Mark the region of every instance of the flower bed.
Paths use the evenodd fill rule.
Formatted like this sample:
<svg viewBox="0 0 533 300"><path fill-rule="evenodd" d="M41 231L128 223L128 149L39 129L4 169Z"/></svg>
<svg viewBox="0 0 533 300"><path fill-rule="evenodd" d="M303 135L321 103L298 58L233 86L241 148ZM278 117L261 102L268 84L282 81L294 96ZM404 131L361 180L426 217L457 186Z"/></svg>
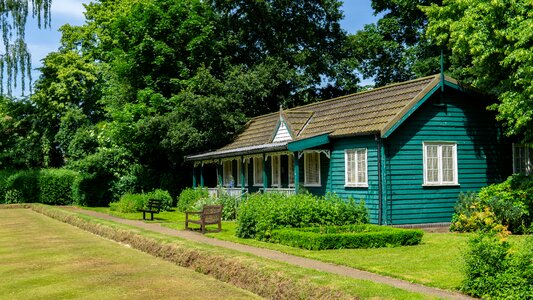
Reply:
<svg viewBox="0 0 533 300"><path fill-rule="evenodd" d="M420 243L424 232L420 230L406 229L364 224L363 225L334 226L299 228L289 228L273 230L270 241L284 245L312 250L339 249L368 248L389 247L411 245L416 245Z"/></svg>

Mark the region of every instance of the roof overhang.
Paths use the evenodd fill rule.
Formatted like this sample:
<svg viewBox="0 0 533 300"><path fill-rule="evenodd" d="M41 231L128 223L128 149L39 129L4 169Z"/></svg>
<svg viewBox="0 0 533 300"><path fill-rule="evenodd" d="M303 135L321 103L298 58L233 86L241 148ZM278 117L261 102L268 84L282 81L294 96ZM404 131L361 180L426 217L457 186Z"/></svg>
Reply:
<svg viewBox="0 0 533 300"><path fill-rule="evenodd" d="M185 157L185 161L195 161L213 159L244 155L257 154L268 152L280 151L287 150L287 142L283 142L281 143L273 143L258 145L244 147L232 149L224 150L220 150L199 154L187 156Z"/></svg>
<svg viewBox="0 0 533 300"><path fill-rule="evenodd" d="M319 135L299 140L288 143L288 150L293 152L297 151L301 151L307 149L323 145L329 143L329 133L326 133Z"/></svg>

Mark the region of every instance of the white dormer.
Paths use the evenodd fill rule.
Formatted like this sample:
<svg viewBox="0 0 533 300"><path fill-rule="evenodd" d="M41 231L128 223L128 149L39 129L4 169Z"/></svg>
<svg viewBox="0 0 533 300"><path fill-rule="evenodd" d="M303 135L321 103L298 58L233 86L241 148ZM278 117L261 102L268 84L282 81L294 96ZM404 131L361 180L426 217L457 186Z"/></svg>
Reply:
<svg viewBox="0 0 533 300"><path fill-rule="evenodd" d="M274 137L272 142L275 143L289 141L293 140L286 125L282 118L281 117L277 131Z"/></svg>

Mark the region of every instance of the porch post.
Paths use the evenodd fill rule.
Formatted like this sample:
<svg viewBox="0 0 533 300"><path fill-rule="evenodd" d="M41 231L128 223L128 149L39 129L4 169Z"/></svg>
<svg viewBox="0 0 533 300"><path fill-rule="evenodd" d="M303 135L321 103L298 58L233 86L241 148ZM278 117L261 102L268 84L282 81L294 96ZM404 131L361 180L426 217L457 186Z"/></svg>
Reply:
<svg viewBox="0 0 533 300"><path fill-rule="evenodd" d="M294 165L294 181L295 193L298 194L299 190L299 158L297 150L293 155L294 155L293 163Z"/></svg>
<svg viewBox="0 0 533 300"><path fill-rule="evenodd" d="M201 163L200 166L200 187L202 188L204 187L204 183L203 168L203 163Z"/></svg>
<svg viewBox="0 0 533 300"><path fill-rule="evenodd" d="M245 165L244 158L242 155L240 158L240 174L241 190L241 196L244 195L245 191L245 185L246 187L245 178Z"/></svg>
<svg viewBox="0 0 533 300"><path fill-rule="evenodd" d="M262 168L263 186L263 192L265 192L267 190L268 186L267 174L266 169L266 154L263 154L262 159Z"/></svg>
<svg viewBox="0 0 533 300"><path fill-rule="evenodd" d="M192 187L195 188L196 188L197 184L196 179L196 174L195 170L196 168L193 164L192 175Z"/></svg>
<svg viewBox="0 0 533 300"><path fill-rule="evenodd" d="M217 181L218 179L218 186L222 186L223 184L223 179L222 174L223 170L222 166L222 162L220 159L217 165L218 177Z"/></svg>

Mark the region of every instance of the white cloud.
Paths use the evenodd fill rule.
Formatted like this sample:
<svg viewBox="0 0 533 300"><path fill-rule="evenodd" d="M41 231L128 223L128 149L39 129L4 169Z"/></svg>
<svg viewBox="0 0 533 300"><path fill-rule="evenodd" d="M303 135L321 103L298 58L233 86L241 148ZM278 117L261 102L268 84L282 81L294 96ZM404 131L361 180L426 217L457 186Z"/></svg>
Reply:
<svg viewBox="0 0 533 300"><path fill-rule="evenodd" d="M81 4L91 2L88 0L53 0L51 9L52 13L52 18L54 18L54 15L61 15L68 18L83 19L84 17L83 13L85 12L85 7Z"/></svg>

